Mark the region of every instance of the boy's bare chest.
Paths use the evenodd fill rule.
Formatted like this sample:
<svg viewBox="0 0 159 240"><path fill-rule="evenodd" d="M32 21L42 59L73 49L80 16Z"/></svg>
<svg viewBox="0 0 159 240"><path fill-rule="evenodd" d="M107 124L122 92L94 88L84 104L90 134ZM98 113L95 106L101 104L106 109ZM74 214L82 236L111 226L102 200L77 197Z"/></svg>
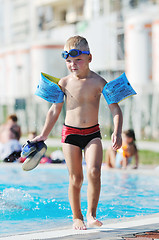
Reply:
<svg viewBox="0 0 159 240"><path fill-rule="evenodd" d="M74 98L82 101L83 100L92 99L92 97L96 96L98 93L97 86L90 82L82 81L84 82L80 81L82 82L74 82L68 85L67 89L68 95L68 97Z"/></svg>

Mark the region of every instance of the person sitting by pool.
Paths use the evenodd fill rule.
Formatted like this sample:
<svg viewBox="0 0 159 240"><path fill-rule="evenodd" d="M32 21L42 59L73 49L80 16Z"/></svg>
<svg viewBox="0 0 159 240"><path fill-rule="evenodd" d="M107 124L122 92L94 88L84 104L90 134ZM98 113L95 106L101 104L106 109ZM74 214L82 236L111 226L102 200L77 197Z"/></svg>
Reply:
<svg viewBox="0 0 159 240"><path fill-rule="evenodd" d="M16 115L14 114L7 116L7 120L6 123L2 124L0 127L0 160L2 160L5 162L12 162L19 158L20 157L21 149L21 145L19 142L21 135L21 129L17 122L18 122L18 119Z"/></svg>
<svg viewBox="0 0 159 240"><path fill-rule="evenodd" d="M122 147L116 151L113 150L112 147L109 148L106 153L106 163L108 168L125 168L131 163L132 159L132 157L135 157L135 164L134 169L137 169L139 160L137 147L135 141L136 140L134 130L130 129L128 130L123 132L123 136L122 138L123 140Z"/></svg>

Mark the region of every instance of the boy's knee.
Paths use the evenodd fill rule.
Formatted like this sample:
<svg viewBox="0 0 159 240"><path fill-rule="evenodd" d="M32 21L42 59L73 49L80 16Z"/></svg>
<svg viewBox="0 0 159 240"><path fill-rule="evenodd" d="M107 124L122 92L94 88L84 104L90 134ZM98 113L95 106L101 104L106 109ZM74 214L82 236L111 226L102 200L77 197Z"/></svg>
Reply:
<svg viewBox="0 0 159 240"><path fill-rule="evenodd" d="M95 179L100 178L101 172L100 168L96 167L91 168L88 172L88 176L93 179Z"/></svg>
<svg viewBox="0 0 159 240"><path fill-rule="evenodd" d="M73 186L77 188L81 188L83 181L83 176L81 175L70 175L70 181Z"/></svg>

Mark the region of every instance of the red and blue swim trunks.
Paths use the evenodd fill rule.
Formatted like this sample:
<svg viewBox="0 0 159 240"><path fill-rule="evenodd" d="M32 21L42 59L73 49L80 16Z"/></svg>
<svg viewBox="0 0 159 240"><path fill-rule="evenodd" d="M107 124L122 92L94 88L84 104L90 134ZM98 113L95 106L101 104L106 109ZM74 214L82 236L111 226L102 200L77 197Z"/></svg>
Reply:
<svg viewBox="0 0 159 240"><path fill-rule="evenodd" d="M63 126L62 133L62 143L66 143L74 145L80 147L82 149L84 149L89 142L93 139L96 138L100 138L101 140L101 135L100 131L99 124L86 128L80 128L69 126L64 124Z"/></svg>

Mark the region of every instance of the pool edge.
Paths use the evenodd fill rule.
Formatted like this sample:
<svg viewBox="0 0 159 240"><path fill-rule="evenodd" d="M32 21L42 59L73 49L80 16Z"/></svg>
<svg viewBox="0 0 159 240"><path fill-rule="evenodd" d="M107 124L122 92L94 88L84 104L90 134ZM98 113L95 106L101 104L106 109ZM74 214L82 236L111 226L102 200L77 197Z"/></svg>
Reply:
<svg viewBox="0 0 159 240"><path fill-rule="evenodd" d="M134 234L139 232L150 231L156 230L158 228L159 230L159 213L156 214L143 216L141 217L128 218L124 218L111 220L111 224L106 221L102 222L104 223L102 227L100 228L95 228L91 229L89 228L86 230L74 230L73 231L72 226L63 227L56 229L45 230L33 232L24 233L13 235L0 237L0 239L4 239L5 240L9 239L16 240L22 240L20 239L27 240L33 240L59 239L57 238L64 239L68 237L70 238L68 239L75 239L75 235L86 235L90 240L91 234L101 236L100 239L113 239L112 237L119 237L118 239L122 239L124 238L119 238L127 234ZM98 239L100 238L94 238L93 236L93 239ZM113 238L116 239L118 238Z"/></svg>

